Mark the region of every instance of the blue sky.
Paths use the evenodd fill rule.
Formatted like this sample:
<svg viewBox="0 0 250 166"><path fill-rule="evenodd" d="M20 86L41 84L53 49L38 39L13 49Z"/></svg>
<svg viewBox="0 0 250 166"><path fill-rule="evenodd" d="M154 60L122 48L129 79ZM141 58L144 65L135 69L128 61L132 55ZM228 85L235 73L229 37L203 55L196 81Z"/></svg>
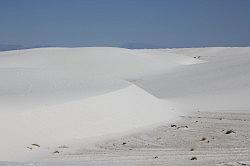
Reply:
<svg viewBox="0 0 250 166"><path fill-rule="evenodd" d="M0 0L0 43L9 44L19 44L28 46L39 45L68 46L115 46L130 43L169 47L190 47L213 46L250 46L250 0Z"/></svg>

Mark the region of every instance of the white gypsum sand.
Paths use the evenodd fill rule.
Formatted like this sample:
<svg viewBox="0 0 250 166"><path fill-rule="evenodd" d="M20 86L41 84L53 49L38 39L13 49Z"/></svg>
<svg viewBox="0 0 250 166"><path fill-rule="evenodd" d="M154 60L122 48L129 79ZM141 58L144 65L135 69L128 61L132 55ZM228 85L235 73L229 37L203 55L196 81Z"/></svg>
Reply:
<svg viewBox="0 0 250 166"><path fill-rule="evenodd" d="M43 165L65 165L96 164L119 165L118 161L123 161L120 165L133 164L151 164L163 165L167 163L174 164L172 160L179 159L178 165L184 162L190 162L190 153L179 148L187 148L183 135L191 144L195 144L195 134L203 134L209 129L210 135L217 135L219 139L216 144L210 144L204 147L204 152L200 149L195 152L200 164L211 164L209 156L200 159L199 154L211 151L215 156L216 161L227 164L247 161L249 152L249 144L248 133L241 137L230 137L230 146L223 140L225 135L219 135L217 128L213 126L220 113L211 113L212 119L202 119L202 123L193 124L187 121L188 129L183 125L179 130L167 132L164 139L178 142L179 147L164 145L159 148L159 142L152 140L170 129L160 125L176 121L182 115L189 116L190 111L235 112L221 114L226 119L240 116L240 120L227 123L219 121L218 126L237 129L237 133L247 132L249 125L249 121L242 118L243 114L247 118L250 105L248 101L250 89L250 48L201 48L179 49L155 49L133 50L118 48L94 47L90 48L47 48L0 52L0 76L2 80L0 84L0 118L1 140L0 161L7 161L0 164L26 164L39 163ZM229 156L235 154L230 148L234 148L246 147L244 152L238 159L224 160L228 156L218 157L221 153L216 150L217 145L221 145L222 151L230 150ZM137 142L131 147L123 142L118 147L112 145L128 137L129 142L134 142L134 136L130 136L131 131L144 142ZM151 125L159 125L161 129L156 134ZM128 158L124 156L131 152L132 147L134 157ZM115 154L121 157L110 158L110 154ZM161 157L153 156L154 152L158 152ZM173 134L180 135L172 139ZM161 152L171 150L171 153ZM200 113L202 117L207 113ZM187 132L184 136L182 130ZM247 112L244 114L236 112ZM74 156L78 156L77 160Z"/></svg>

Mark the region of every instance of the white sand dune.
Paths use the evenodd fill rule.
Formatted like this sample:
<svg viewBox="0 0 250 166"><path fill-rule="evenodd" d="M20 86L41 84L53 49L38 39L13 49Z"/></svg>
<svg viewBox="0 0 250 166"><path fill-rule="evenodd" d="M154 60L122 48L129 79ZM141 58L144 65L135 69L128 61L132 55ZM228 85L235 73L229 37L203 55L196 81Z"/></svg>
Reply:
<svg viewBox="0 0 250 166"><path fill-rule="evenodd" d="M165 72L183 65L184 60L193 64L201 62L190 57L176 56L172 54L162 57L155 58L151 55L132 50L116 48L43 48L18 51L9 51L0 53L0 76L3 81L0 82L0 108L1 106L0 126L2 137L0 155L0 160L13 160L28 159L27 146L33 143L41 144L47 146L77 139L101 136L131 130L165 121L169 121L176 118L179 114L177 110L170 110L172 109L169 103L160 100L138 87L128 82L139 79L144 76L149 76Z"/></svg>
<svg viewBox="0 0 250 166"><path fill-rule="evenodd" d="M102 94L123 88L129 85L124 80L132 81L136 80L143 76L147 76L161 73L180 66L183 61L180 57L170 54L161 58L155 58L146 54L131 50L118 48L43 48L39 49L35 49L16 51L0 52L0 75L2 80L0 83L0 99L1 111L8 111L33 109L34 107L38 107L62 103L70 100L74 100ZM185 61L191 61L197 63L200 61L189 57ZM14 101L15 105L12 104Z"/></svg>
<svg viewBox="0 0 250 166"><path fill-rule="evenodd" d="M250 47L242 48L159 49L133 50L119 48L97 47L89 47L85 48L45 48L0 52L0 129L1 133L0 150L0 161L25 161L30 160L39 161L53 155L54 148L63 145L78 142L74 147L84 148L93 137L99 141L111 135L125 133L163 122L167 123L177 119L179 115L183 115L191 111L209 111L228 110L232 111L243 110L250 110L250 105L248 101L250 97ZM148 140L147 134L142 134L143 139ZM78 152L71 149L73 154Z"/></svg>
<svg viewBox="0 0 250 166"><path fill-rule="evenodd" d="M196 57L201 56L198 58L207 62L205 63L187 66L184 68L180 68L170 73L150 77L140 80L136 83L154 95L160 98L164 98L174 102L182 109L194 111L195 110L205 111L218 110L249 110L250 108L249 98L250 86L250 47L236 48L222 48L206 48L172 49L148 50L142 50L142 52L155 53L164 54L173 53L191 57Z"/></svg>
<svg viewBox="0 0 250 166"><path fill-rule="evenodd" d="M81 99L61 104L28 111L18 112L10 112L3 114L0 118L1 123L6 125L1 125L0 128L2 136L0 144L1 148L0 155L2 160L20 159L20 156L25 158L29 155L30 150L25 147L28 146L32 143L37 143L42 146L54 146L69 142L73 140L78 139L101 136L104 136L108 134L119 133L154 124L175 119L179 114L175 110L171 110L170 106L165 102L158 99L139 88L133 85L126 88L98 96L85 99Z"/></svg>

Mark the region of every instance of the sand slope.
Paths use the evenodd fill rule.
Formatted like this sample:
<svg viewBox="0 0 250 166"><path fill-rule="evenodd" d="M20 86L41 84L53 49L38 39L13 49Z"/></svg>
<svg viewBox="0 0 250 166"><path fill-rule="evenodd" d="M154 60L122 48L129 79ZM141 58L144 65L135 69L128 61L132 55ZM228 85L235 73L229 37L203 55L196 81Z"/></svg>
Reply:
<svg viewBox="0 0 250 166"><path fill-rule="evenodd" d="M168 102L162 101L140 88L130 83L138 79L143 76L150 76L182 66L182 62L187 60L197 64L201 61L188 57L182 60L183 56L179 57L173 58L172 54L164 57L172 60L163 62L161 58L154 58L150 55L131 50L118 48L43 48L18 51L9 51L0 53L0 76L3 81L0 82L0 126L2 137L0 155L0 160L33 160L35 156L46 156L50 151L45 149L34 151L31 144L37 144L44 147L56 146L60 143L74 141L78 139L101 136L109 134L119 133L162 122L163 121L169 121L177 118L179 114L178 110L173 110ZM33 153L29 153L31 148Z"/></svg>
<svg viewBox="0 0 250 166"><path fill-rule="evenodd" d="M47 48L0 52L0 78L4 81L0 81L0 122L1 138L0 161L28 161L32 164L45 165L57 165L104 164L161 165L168 164L172 165L195 164L189 159L194 155L198 158L196 164L228 164L237 165L249 163L249 128L248 113L235 114L231 113L214 113L220 111L249 112L250 106L248 101L250 92L250 48L221 48L134 50L115 48L96 47L98 48ZM201 113L188 115L175 127L169 127L169 123L177 120L179 116L194 111L212 111L213 113ZM230 128L237 131L226 137L224 131ZM209 142L200 142L201 136L209 138ZM160 128L152 129L157 123ZM190 148L194 148L195 152L190 152ZM0 164L11 164L8 162L3 162ZM127 135L132 132L136 134Z"/></svg>
<svg viewBox="0 0 250 166"><path fill-rule="evenodd" d="M250 110L250 105L248 101L250 89L250 47L244 48L210 48L172 49L153 50L153 52L161 54L176 53L192 57L196 57L201 56L198 58L207 62L194 65L186 66L165 74L161 74L157 76L147 77L136 82L136 84L145 89L154 95L160 98L164 98L175 102L177 107L181 107L181 109L190 110L210 111L211 110ZM151 50L143 50L141 51L151 53Z"/></svg>
<svg viewBox="0 0 250 166"><path fill-rule="evenodd" d="M151 129L145 130L141 132L102 141L96 143L94 148L78 147L77 149L72 145L67 145L66 148L56 147L50 151L57 151L60 153L53 153L46 159L38 163L34 162L18 163L0 162L4 165L10 164L14 166L19 165L27 165L56 166L70 165L74 166L78 165L82 166L86 165L103 166L115 165L119 166L138 165L144 165L148 166L155 165L174 165L179 166L194 165L201 166L199 165L234 166L246 166L250 165L250 135L249 131L250 123L250 113L226 113L204 112L194 112L187 116L183 116L181 120L171 124L167 123ZM226 135L226 132L231 130L234 131ZM190 160L195 156L196 160Z"/></svg>
<svg viewBox="0 0 250 166"><path fill-rule="evenodd" d="M132 81L136 80L143 76L155 75L179 67L183 61L190 61L195 64L201 62L193 58L180 56L172 56L172 54L168 54L161 58L155 58L147 54L141 53L135 50L124 49L120 48L95 47L93 48L48 48L32 49L16 51L8 51L0 53L0 78L5 81L0 81L0 101L1 111L17 111L31 109L39 107L57 104L79 99L98 95L124 88L129 85L124 80ZM14 101L15 105L12 104Z"/></svg>

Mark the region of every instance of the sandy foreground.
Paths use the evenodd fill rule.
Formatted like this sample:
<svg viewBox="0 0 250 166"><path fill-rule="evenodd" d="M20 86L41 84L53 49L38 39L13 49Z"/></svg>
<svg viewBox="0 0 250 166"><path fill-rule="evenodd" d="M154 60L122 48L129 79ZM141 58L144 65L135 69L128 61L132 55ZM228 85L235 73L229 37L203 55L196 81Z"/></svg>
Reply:
<svg viewBox="0 0 250 166"><path fill-rule="evenodd" d="M72 151L70 146L59 147L56 149L51 149L51 155L46 161L36 162L20 163L0 162L1 165L66 165L218 165L231 166L250 165L250 113L240 113L222 112L195 112L182 117L178 122L170 124L165 124L140 132L96 143L94 148L82 148Z"/></svg>

